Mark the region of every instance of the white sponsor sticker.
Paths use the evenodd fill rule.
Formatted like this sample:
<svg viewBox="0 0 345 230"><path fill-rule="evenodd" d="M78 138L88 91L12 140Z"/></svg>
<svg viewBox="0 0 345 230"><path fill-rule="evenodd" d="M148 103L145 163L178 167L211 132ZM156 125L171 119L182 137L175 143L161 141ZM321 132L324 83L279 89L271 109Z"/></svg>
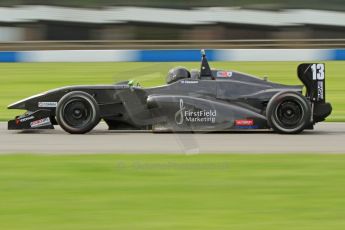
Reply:
<svg viewBox="0 0 345 230"><path fill-rule="evenodd" d="M28 116L30 117L26 117L18 120L21 122L23 122L34 119L34 116Z"/></svg>
<svg viewBox="0 0 345 230"><path fill-rule="evenodd" d="M181 83L184 84L196 84L200 82L196 80L195 80L182 80Z"/></svg>
<svg viewBox="0 0 345 230"><path fill-rule="evenodd" d="M57 102L38 102L38 107L50 108L54 108L57 107Z"/></svg>
<svg viewBox="0 0 345 230"><path fill-rule="evenodd" d="M180 99L180 108L175 114L175 120L176 124L181 125L185 122L184 121L192 123L215 123L216 121L217 111L215 110L201 110L195 111L186 109L184 105L183 99Z"/></svg>
<svg viewBox="0 0 345 230"><path fill-rule="evenodd" d="M45 118L38 120L34 121L30 123L30 127L34 128L43 127L41 126L51 125L51 122L49 117L46 118Z"/></svg>
<svg viewBox="0 0 345 230"><path fill-rule="evenodd" d="M318 93L318 99L323 100L324 98L323 97L324 93L323 90L324 92L323 86L323 82L322 81L318 81L317 83Z"/></svg>

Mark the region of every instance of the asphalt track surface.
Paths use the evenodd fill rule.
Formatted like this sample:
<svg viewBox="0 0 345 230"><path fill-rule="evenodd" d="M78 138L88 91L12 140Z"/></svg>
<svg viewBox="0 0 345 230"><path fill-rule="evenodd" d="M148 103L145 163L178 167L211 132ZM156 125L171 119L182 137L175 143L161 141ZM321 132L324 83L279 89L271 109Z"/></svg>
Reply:
<svg viewBox="0 0 345 230"><path fill-rule="evenodd" d="M314 130L306 131L298 135L280 135L269 131L251 132L246 131L226 133L201 133L197 134L185 133L166 133L160 134L148 132L128 132L108 131L106 126L103 122L91 132L83 135L73 135L66 133L58 127L54 130L14 131L7 130L7 124L1 121L0 126L0 154L19 153L62 154L116 153L179 153L186 154L209 153L345 153L345 123L320 123L316 125Z"/></svg>

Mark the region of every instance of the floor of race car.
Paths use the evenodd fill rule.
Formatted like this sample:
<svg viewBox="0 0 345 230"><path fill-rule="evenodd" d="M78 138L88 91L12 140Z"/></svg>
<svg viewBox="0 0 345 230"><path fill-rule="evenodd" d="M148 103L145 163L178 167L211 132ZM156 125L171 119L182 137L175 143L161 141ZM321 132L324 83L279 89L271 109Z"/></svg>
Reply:
<svg viewBox="0 0 345 230"><path fill-rule="evenodd" d="M71 135L64 132L60 127L55 126L55 130L8 131L6 122L0 122L0 154L13 153L33 153L56 154L77 154L100 153L179 153L186 154L209 153L345 153L345 123L331 122L318 123L313 130L304 131L301 135L281 135L266 131L244 132L216 133L201 133L197 134L183 133L167 133L159 134L148 132L138 132L128 131L124 132L114 131L108 131L105 123L101 123L91 132L85 135Z"/></svg>

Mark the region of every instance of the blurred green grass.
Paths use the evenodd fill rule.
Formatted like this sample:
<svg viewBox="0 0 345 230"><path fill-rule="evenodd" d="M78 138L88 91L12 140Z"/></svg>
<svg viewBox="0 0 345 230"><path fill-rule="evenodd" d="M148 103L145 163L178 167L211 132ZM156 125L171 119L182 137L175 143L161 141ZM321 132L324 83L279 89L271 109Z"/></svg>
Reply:
<svg viewBox="0 0 345 230"><path fill-rule="evenodd" d="M54 88L67 85L90 84L111 84L118 81L132 79L139 81L144 86L152 86L164 83L166 74L170 68L181 65L190 68L194 68L198 69L200 64L191 62L187 63L135 63L130 63L0 63L0 120L6 120L11 119L16 115L23 113L23 111L7 110L7 106L16 101L35 94ZM235 70L261 76L268 76L269 80L289 84L301 84L296 75L296 69L299 62L212 62L211 66L215 68ZM327 94L327 100L333 104L333 112L327 121L345 121L345 62L337 61L326 62Z"/></svg>
<svg viewBox="0 0 345 230"><path fill-rule="evenodd" d="M265 229L296 230L303 229L322 230L326 229L341 230L345 228L345 179L345 155L268 155L85 155L81 156L15 155L0 155L0 229L53 230L62 229L66 230L91 229L103 230L114 229L129 230L162 229L197 230L222 229L250 230Z"/></svg>

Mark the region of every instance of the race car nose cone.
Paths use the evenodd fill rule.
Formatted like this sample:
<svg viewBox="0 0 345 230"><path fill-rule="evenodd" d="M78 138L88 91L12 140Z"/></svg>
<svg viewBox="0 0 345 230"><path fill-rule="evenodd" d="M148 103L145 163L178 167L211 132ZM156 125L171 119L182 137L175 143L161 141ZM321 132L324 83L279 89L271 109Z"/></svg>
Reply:
<svg viewBox="0 0 345 230"><path fill-rule="evenodd" d="M40 94L34 95L30 97L24 99L16 102L12 104L11 103L8 107L8 109L25 109L26 103L27 102L28 102L34 99L42 96L44 94L42 93Z"/></svg>
<svg viewBox="0 0 345 230"><path fill-rule="evenodd" d="M21 101L14 103L9 105L7 108L10 109L25 109L25 102Z"/></svg>

